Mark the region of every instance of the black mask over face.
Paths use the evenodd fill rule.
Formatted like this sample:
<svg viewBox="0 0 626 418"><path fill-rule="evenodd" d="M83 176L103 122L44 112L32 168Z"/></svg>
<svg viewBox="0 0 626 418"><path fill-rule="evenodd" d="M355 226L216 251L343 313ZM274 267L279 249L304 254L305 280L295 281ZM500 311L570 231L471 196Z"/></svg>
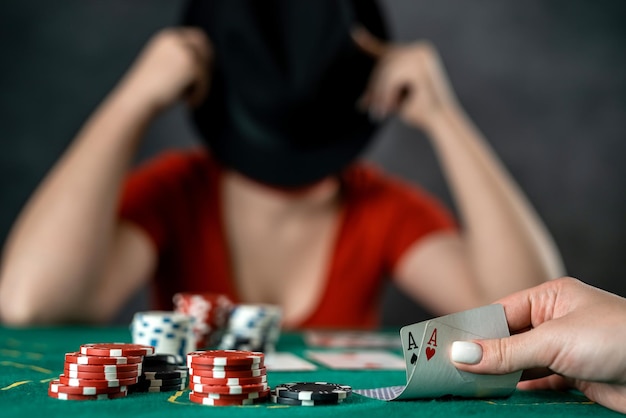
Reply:
<svg viewBox="0 0 626 418"><path fill-rule="evenodd" d="M372 137L375 127L366 115L357 108L357 101L365 88L375 62L355 45L350 36L351 29L358 23L380 38L387 39L386 31L377 5L371 0L191 0L185 14L183 24L202 28L210 38L215 52L210 91L206 101L193 111L194 122L211 151L222 164L262 183L282 187L299 187L308 185L339 171L358 156Z"/></svg>

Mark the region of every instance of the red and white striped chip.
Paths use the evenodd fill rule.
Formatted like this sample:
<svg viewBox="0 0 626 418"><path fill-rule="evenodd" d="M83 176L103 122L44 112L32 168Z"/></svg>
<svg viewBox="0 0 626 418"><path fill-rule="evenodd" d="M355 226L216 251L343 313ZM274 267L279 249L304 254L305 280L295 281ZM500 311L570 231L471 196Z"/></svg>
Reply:
<svg viewBox="0 0 626 418"><path fill-rule="evenodd" d="M128 391L126 386L109 387L102 388L87 386L83 386L79 387L69 386L62 383L57 379L53 379L55 380L50 381L48 391L55 393L60 393L76 395L92 395L124 392Z"/></svg>
<svg viewBox="0 0 626 418"><path fill-rule="evenodd" d="M59 392L53 392L48 389L48 396L58 399L65 400L108 400L113 399L122 398L127 396L127 392L107 393L97 394L93 395L89 395L71 394Z"/></svg>
<svg viewBox="0 0 626 418"><path fill-rule="evenodd" d="M251 405L265 402L267 400L267 396L261 398L249 399L217 399L200 396L193 392L189 392L189 400L194 403L209 406L240 406Z"/></svg>
<svg viewBox="0 0 626 418"><path fill-rule="evenodd" d="M62 384L70 386L81 387L95 387L99 388L110 387L129 386L138 382L138 378L114 379L94 379L72 378L66 376L61 374L58 379Z"/></svg>
<svg viewBox="0 0 626 418"><path fill-rule="evenodd" d="M85 355L78 352L65 353L65 363L72 363L84 365L114 365L121 364L119 365L132 364L141 364L143 359L142 356L119 356L115 357L107 356L101 356Z"/></svg>
<svg viewBox="0 0 626 418"><path fill-rule="evenodd" d="M261 392L267 390L268 386L267 382L262 383L247 385L234 386L220 385L214 385L192 384L191 388L194 392L199 393L213 394L236 395L247 394L255 392Z"/></svg>
<svg viewBox="0 0 626 418"><path fill-rule="evenodd" d="M226 366L242 367L249 366L249 368L256 368L253 366L257 365L256 369L264 364L264 354L261 352L256 352L237 350L205 350L187 353L187 359L188 367L192 367L192 364L199 365L217 366L228 367Z"/></svg>
<svg viewBox="0 0 626 418"><path fill-rule="evenodd" d="M224 385L228 386L245 385L262 383L267 382L267 375L263 375L256 377L244 377L236 378L238 377L224 378L213 378L196 375L192 377L192 383L195 383L209 385Z"/></svg>
<svg viewBox="0 0 626 418"><path fill-rule="evenodd" d="M123 343L91 343L81 345L80 350L81 354L89 356L108 356L112 357L135 356L145 356L154 354L155 347L141 344Z"/></svg>

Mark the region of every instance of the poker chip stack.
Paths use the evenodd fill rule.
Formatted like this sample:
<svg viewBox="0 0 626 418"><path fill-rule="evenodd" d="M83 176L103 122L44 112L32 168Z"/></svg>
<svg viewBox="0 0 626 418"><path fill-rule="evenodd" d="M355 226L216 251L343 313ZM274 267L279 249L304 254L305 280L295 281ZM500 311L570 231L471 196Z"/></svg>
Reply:
<svg viewBox="0 0 626 418"><path fill-rule="evenodd" d="M226 295L214 293L178 293L173 296L174 311L180 313L194 317L193 331L196 339L196 344L193 350L204 349L217 344L225 327L234 304Z"/></svg>
<svg viewBox="0 0 626 418"><path fill-rule="evenodd" d="M336 405L341 403L351 394L352 390L350 386L324 382L298 382L296 383L288 383L277 385L271 392L270 398L273 403L285 405L309 406Z"/></svg>
<svg viewBox="0 0 626 418"><path fill-rule="evenodd" d="M129 393L142 392L166 392L184 390L187 384L187 368L178 364L177 356L165 354L154 354L143 358L143 369L140 375L137 383L128 387Z"/></svg>
<svg viewBox="0 0 626 418"><path fill-rule="evenodd" d="M64 400L91 400L114 399L128 396L128 386L138 383L142 371L142 363L144 356L153 354L155 347L144 345L121 343L82 344L79 352L66 353L63 374L49 383L48 394L51 397Z"/></svg>
<svg viewBox="0 0 626 418"><path fill-rule="evenodd" d="M198 404L214 406L248 405L265 402L270 392L267 382L267 377L263 353L257 352L234 350L207 350L188 353L187 364L189 369L190 381L189 385L191 390L189 397L190 401Z"/></svg>
<svg viewBox="0 0 626 418"><path fill-rule="evenodd" d="M155 347L155 353L160 354L168 354L175 355L179 363L183 364L187 352L195 350L196 345L193 330L193 324L194 320L191 316L171 311L147 311L135 313L131 325L132 342L136 344L149 345Z"/></svg>
<svg viewBox="0 0 626 418"><path fill-rule="evenodd" d="M235 306L231 312L226 330L221 340L218 348L224 350L238 350L268 352L273 352L280 335L281 327L282 312L281 308L275 305L259 304L241 304Z"/></svg>

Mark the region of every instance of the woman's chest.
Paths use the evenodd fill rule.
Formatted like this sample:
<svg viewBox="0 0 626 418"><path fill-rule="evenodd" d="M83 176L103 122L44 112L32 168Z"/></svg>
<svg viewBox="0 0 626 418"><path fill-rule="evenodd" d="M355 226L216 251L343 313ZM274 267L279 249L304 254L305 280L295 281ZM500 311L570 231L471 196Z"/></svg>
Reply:
<svg viewBox="0 0 626 418"><path fill-rule="evenodd" d="M232 278L241 300L250 303L272 303L282 306L286 323L298 322L310 314L323 296L335 250L337 237L340 230L340 212L333 211L310 214L293 214L280 219L269 216L264 218L262 214L240 213L231 213L226 220L225 236L229 250Z"/></svg>

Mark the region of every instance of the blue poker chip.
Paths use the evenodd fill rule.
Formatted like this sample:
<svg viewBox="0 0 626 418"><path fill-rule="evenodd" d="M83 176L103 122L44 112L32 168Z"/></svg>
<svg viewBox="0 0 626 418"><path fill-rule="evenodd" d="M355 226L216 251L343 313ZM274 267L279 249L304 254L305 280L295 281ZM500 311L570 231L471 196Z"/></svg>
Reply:
<svg viewBox="0 0 626 418"><path fill-rule="evenodd" d="M278 385L274 388L274 392L277 397L293 399L303 401L341 401L346 398L351 394L352 390L351 386L333 383L323 382L297 382L295 383L287 383Z"/></svg>

